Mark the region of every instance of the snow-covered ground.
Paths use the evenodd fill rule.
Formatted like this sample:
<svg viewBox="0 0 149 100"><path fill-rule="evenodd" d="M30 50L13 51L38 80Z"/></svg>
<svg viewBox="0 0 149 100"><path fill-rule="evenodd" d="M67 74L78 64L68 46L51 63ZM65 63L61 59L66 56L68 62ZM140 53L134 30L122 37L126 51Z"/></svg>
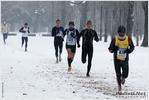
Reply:
<svg viewBox="0 0 149 100"><path fill-rule="evenodd" d="M35 37L29 37L28 47L28 51L24 53L24 47L21 47L21 37L19 33L17 36L9 36L7 40L7 44L3 45L2 36L1 34L1 52L0 56L1 60L1 72L2 81L4 84L4 90L3 95L5 99L35 99L37 98L43 100L47 99L50 100L58 99L59 100L63 99L67 100L71 100L90 99L88 100L97 99L120 99L116 94L117 90L117 86L115 73L113 61L113 54L109 53L107 49L110 41L106 43L102 42L94 42L94 54L92 62L91 77L89 78L86 77L86 64L83 65L81 62L81 48L77 48L76 53L74 60L72 64L72 72L70 73L67 72L67 53L65 47L65 42L63 47L62 62L55 64L55 55L53 43L53 37L43 37L38 35ZM133 92L131 91L139 92L143 92L141 91L148 92L148 75L149 71L148 66L148 48L136 47L134 52L130 55L129 68L129 76L126 81L126 84L122 87L124 91Z"/></svg>

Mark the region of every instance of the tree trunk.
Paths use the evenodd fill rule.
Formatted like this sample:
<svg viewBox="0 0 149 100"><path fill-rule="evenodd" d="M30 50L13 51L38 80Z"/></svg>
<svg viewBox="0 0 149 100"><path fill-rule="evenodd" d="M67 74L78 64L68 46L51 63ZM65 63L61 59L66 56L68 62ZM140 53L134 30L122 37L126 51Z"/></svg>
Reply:
<svg viewBox="0 0 149 100"><path fill-rule="evenodd" d="M85 4L81 4L82 8L81 6L81 13L80 26L80 31L81 31L86 27L85 24L86 26L87 13L88 2L87 0Z"/></svg>
<svg viewBox="0 0 149 100"><path fill-rule="evenodd" d="M143 7L145 15L145 19L144 32L144 38L141 46L146 47L148 47L148 1L144 1L143 3Z"/></svg>
<svg viewBox="0 0 149 100"><path fill-rule="evenodd" d="M102 10L102 6L101 4L101 8L100 21L100 36L99 40L102 41L102 13L103 15Z"/></svg>
<svg viewBox="0 0 149 100"><path fill-rule="evenodd" d="M107 34L108 30L108 10L106 9L105 15L106 13L105 24L105 31L104 38L104 42L107 42L107 38L108 32Z"/></svg>
<svg viewBox="0 0 149 100"><path fill-rule="evenodd" d="M132 37L132 33L134 21L134 1L129 1L128 6L129 7L128 11L127 24L127 35L131 37Z"/></svg>
<svg viewBox="0 0 149 100"><path fill-rule="evenodd" d="M62 16L61 14L62 18L61 16L61 26L64 27L65 27L66 23L67 23L66 20L66 14L67 12L65 8L66 4L66 1L62 1L61 6L62 7L61 12ZM65 12L65 13L64 14L64 12ZM71 14L70 15L71 17Z"/></svg>
<svg viewBox="0 0 149 100"><path fill-rule="evenodd" d="M136 41L136 46L139 46L139 28L137 28Z"/></svg>
<svg viewBox="0 0 149 100"><path fill-rule="evenodd" d="M116 20L116 10L113 10L112 15L112 27L111 40L114 38L117 33Z"/></svg>
<svg viewBox="0 0 149 100"><path fill-rule="evenodd" d="M96 1L94 1L94 30L96 30Z"/></svg>

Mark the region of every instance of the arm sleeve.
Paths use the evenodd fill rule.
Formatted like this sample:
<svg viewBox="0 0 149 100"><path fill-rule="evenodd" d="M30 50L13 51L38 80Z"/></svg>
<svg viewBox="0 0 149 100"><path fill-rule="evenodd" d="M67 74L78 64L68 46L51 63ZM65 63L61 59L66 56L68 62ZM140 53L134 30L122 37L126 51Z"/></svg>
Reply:
<svg viewBox="0 0 149 100"><path fill-rule="evenodd" d="M83 31L81 31L79 35L78 33L77 40L77 44L79 45L80 38L83 34Z"/></svg>
<svg viewBox="0 0 149 100"><path fill-rule="evenodd" d="M65 35L65 31L63 27L62 29L63 37Z"/></svg>
<svg viewBox="0 0 149 100"><path fill-rule="evenodd" d="M99 39L96 31L94 31L94 39L97 43L99 40Z"/></svg>
<svg viewBox="0 0 149 100"><path fill-rule="evenodd" d="M129 49L129 53L133 52L133 51L135 47L131 38L129 36L128 40L130 48Z"/></svg>
<svg viewBox="0 0 149 100"><path fill-rule="evenodd" d="M113 51L111 52L112 54L115 50L115 38L113 38L108 49L111 50Z"/></svg>
<svg viewBox="0 0 149 100"><path fill-rule="evenodd" d="M67 28L66 30L65 28L64 33L64 37L66 34Z"/></svg>
<svg viewBox="0 0 149 100"><path fill-rule="evenodd" d="M29 26L28 28L28 33L30 33Z"/></svg>
<svg viewBox="0 0 149 100"><path fill-rule="evenodd" d="M54 28L52 28L52 37L55 36Z"/></svg>
<svg viewBox="0 0 149 100"><path fill-rule="evenodd" d="M78 38L79 32L76 28L76 35Z"/></svg>
<svg viewBox="0 0 149 100"><path fill-rule="evenodd" d="M3 27L1 27L1 34L3 30Z"/></svg>
<svg viewBox="0 0 149 100"><path fill-rule="evenodd" d="M21 32L22 32L23 28L23 27L18 31Z"/></svg>
<svg viewBox="0 0 149 100"><path fill-rule="evenodd" d="M8 26L8 34L10 32L10 28Z"/></svg>

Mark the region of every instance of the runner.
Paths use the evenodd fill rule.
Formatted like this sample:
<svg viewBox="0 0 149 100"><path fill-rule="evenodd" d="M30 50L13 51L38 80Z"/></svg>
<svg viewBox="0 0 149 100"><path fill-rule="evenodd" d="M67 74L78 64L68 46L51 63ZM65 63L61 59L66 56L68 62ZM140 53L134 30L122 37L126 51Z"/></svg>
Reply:
<svg viewBox="0 0 149 100"><path fill-rule="evenodd" d="M10 31L10 29L7 25L5 21L4 23L1 30L3 34L3 39L5 45L6 43L6 39L8 38L8 34Z"/></svg>
<svg viewBox="0 0 149 100"><path fill-rule="evenodd" d="M128 77L129 65L129 55L132 51L133 53L134 47L134 45L132 39L125 34L125 27L123 26L119 26L118 31L118 35L112 40L110 45L109 48L108 48L111 53L114 53L114 63L116 75L118 84L118 93L121 94L121 84L124 84L125 83L125 79ZM121 70L122 68L122 72L121 74Z"/></svg>
<svg viewBox="0 0 149 100"><path fill-rule="evenodd" d="M92 29L92 22L91 21L87 21L87 28L81 31L81 32L78 37L77 42L79 48L80 46L79 42L81 35L83 37L82 46L82 63L85 64L86 62L86 57L88 54L88 60L87 71L86 76L89 77L90 77L90 73L89 75L90 72L92 60L93 54L93 38L97 43L99 40L99 39L95 30Z"/></svg>
<svg viewBox="0 0 149 100"><path fill-rule="evenodd" d="M56 26L52 28L52 35L54 38L54 43L55 53L56 59L56 63L58 63L58 61L60 61L61 63L62 58L61 57L63 46L63 40L64 42L63 36L64 32L64 28L60 26L61 22L59 19L57 20L56 21ZM59 60L58 59L58 47L59 49Z"/></svg>
<svg viewBox="0 0 149 100"><path fill-rule="evenodd" d="M22 48L25 40L25 53L27 51L27 47L28 39L28 33L30 33L29 28L27 22L26 24L25 22L24 27L23 27L18 31L22 33L22 42L21 46Z"/></svg>
<svg viewBox="0 0 149 100"><path fill-rule="evenodd" d="M72 68L71 64L74 58L76 50L76 46L77 36L79 35L79 31L78 30L74 28L74 23L75 22L71 21L69 23L69 29L66 29L65 32L64 36L67 35L66 43L66 47L68 55L67 59L68 61L68 72L70 72Z"/></svg>

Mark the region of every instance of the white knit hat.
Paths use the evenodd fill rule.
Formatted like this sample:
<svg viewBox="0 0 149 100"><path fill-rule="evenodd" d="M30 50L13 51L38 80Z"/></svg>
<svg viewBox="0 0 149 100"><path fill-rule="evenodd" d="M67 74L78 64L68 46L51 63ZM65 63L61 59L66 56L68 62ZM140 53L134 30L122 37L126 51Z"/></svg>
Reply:
<svg viewBox="0 0 149 100"><path fill-rule="evenodd" d="M3 23L6 24L6 22Z"/></svg>

